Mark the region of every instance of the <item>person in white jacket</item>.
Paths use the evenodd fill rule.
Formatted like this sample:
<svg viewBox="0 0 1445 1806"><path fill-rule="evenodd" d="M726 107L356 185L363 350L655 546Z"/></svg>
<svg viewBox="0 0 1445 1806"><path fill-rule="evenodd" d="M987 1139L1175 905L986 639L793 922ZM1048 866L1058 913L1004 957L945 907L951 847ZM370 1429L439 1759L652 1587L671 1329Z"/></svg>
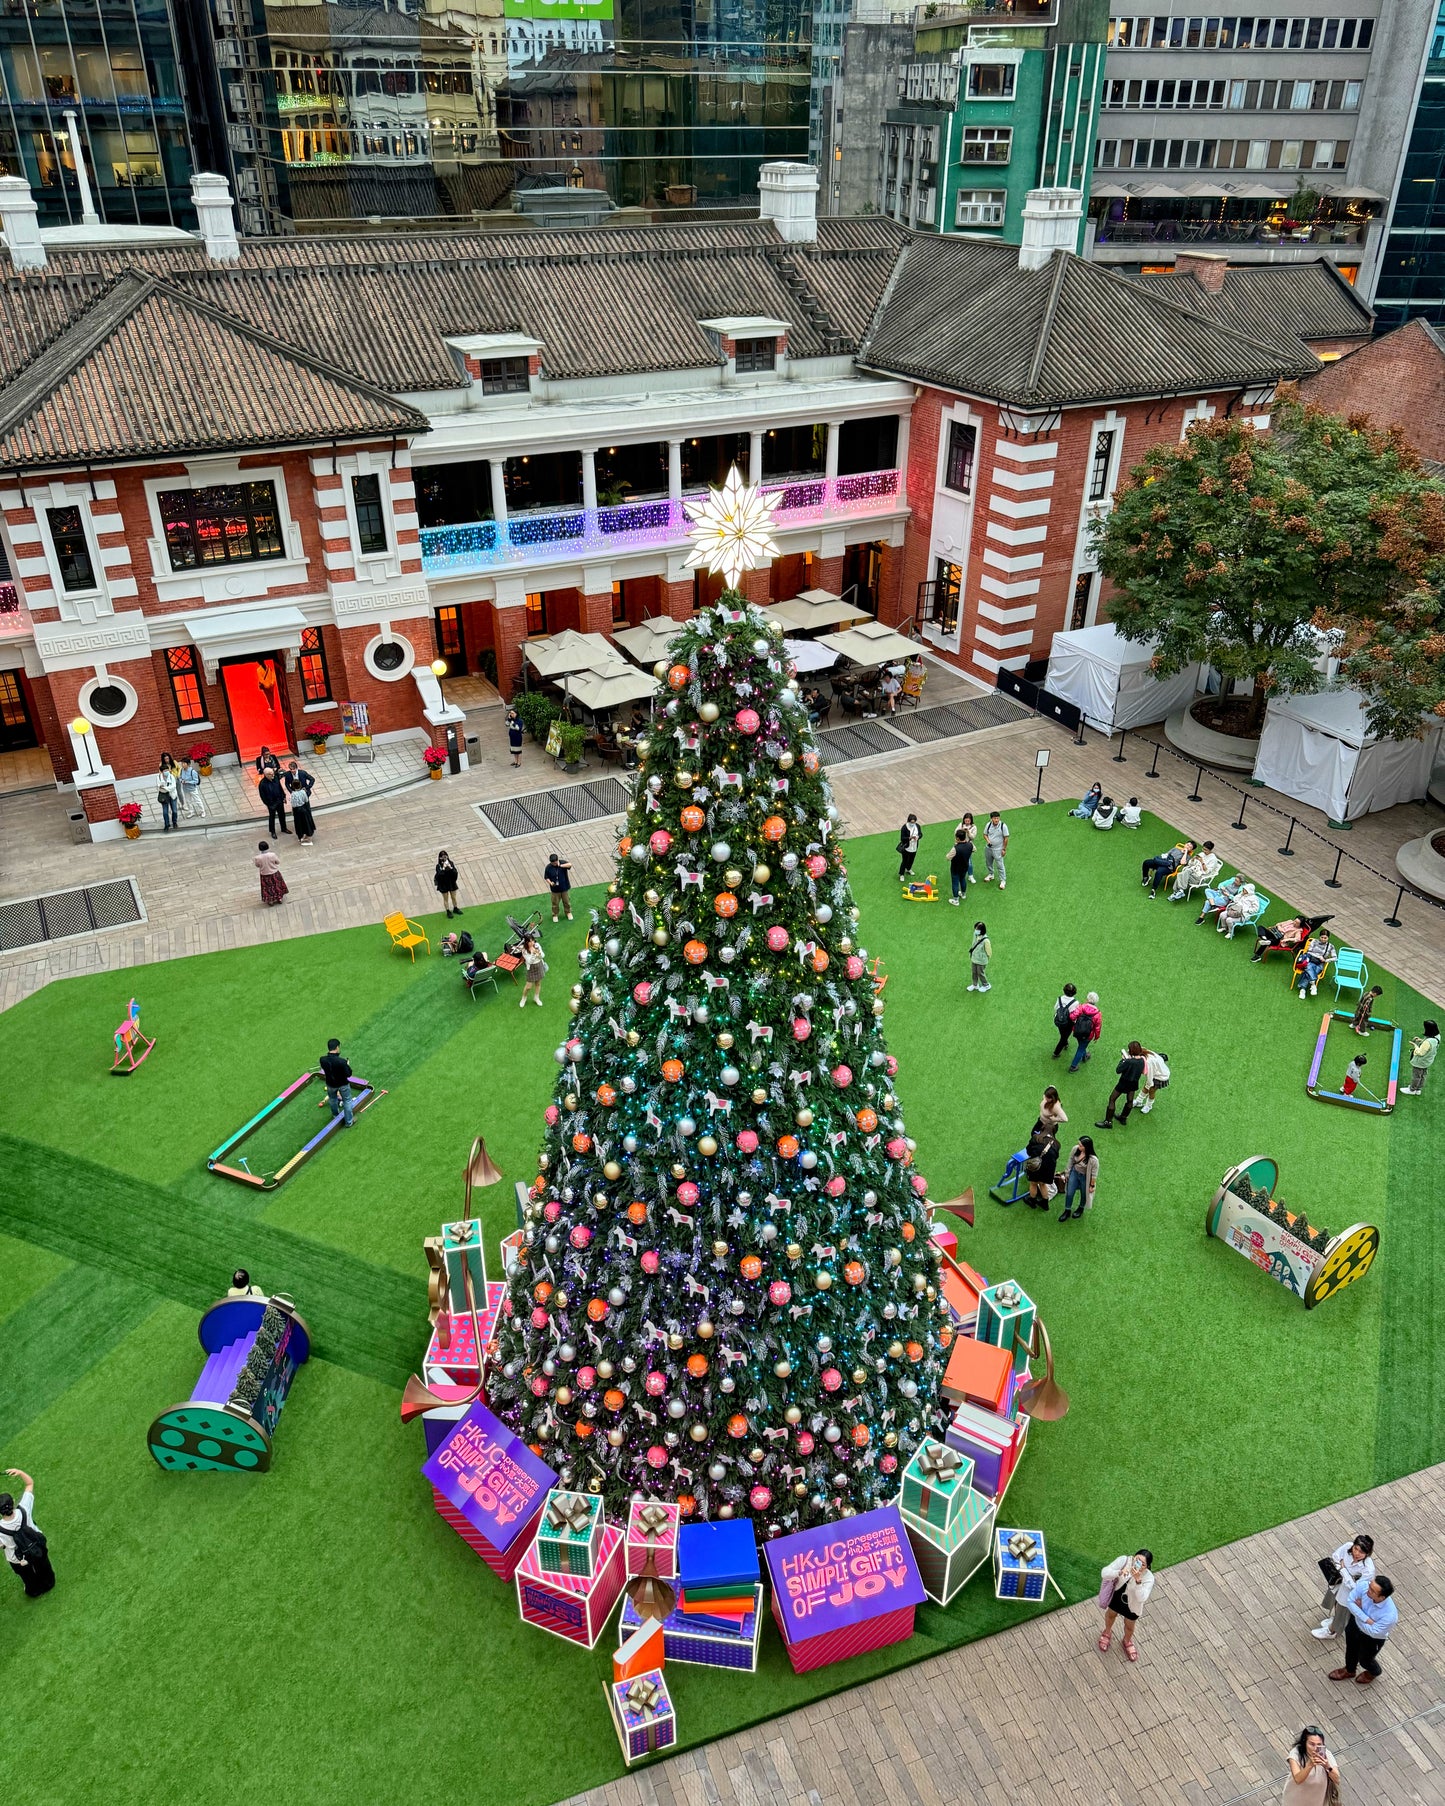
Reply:
<svg viewBox="0 0 1445 1806"><path fill-rule="evenodd" d="M1363 1533L1334 1550L1329 1559L1341 1578L1327 1585L1321 1602L1326 1614L1320 1625L1310 1633L1318 1640L1327 1640L1339 1636L1347 1626L1350 1616L1349 1609L1343 1602L1351 1587L1362 1580L1367 1584L1375 1578L1372 1537Z"/></svg>
<svg viewBox="0 0 1445 1806"><path fill-rule="evenodd" d="M1106 1612L1103 1631L1098 1640L1098 1648L1105 1653L1111 1648L1115 1620L1124 1619L1123 1650L1130 1663L1138 1661L1137 1621L1151 1594L1154 1582L1152 1551L1144 1547L1132 1555L1122 1555L1102 1569L1099 1602Z"/></svg>

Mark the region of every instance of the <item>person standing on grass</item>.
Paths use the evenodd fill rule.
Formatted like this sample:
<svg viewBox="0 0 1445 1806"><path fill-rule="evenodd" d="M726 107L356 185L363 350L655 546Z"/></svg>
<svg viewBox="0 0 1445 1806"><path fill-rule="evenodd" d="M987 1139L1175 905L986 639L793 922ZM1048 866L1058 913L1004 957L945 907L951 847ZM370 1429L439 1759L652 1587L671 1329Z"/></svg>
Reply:
<svg viewBox="0 0 1445 1806"><path fill-rule="evenodd" d="M1073 1013L1077 1006L1077 987L1071 983L1066 985L1056 1001L1053 1014L1053 1023L1058 1032L1058 1040L1051 1058L1058 1059L1067 1047L1072 1029Z"/></svg>
<svg viewBox="0 0 1445 1806"><path fill-rule="evenodd" d="M282 781L291 805L293 827L300 845L311 845L315 833L315 824L310 799L316 779L293 758L288 764Z"/></svg>
<svg viewBox="0 0 1445 1806"><path fill-rule="evenodd" d="M538 1007L542 1006L541 988L543 979L548 970L540 943L532 933L524 937L520 950L524 969L523 989L519 1007L524 1009L531 991Z"/></svg>
<svg viewBox="0 0 1445 1806"><path fill-rule="evenodd" d="M921 829L916 814L910 812L900 830L897 850L900 856L899 879L906 882L910 876L921 839Z"/></svg>
<svg viewBox="0 0 1445 1806"><path fill-rule="evenodd" d="M1371 987L1362 994L1354 1012L1351 1023L1351 1029L1358 1036L1368 1037L1373 1010L1382 993L1382 987L1377 985Z"/></svg>
<svg viewBox="0 0 1445 1806"><path fill-rule="evenodd" d="M1081 1217L1086 1209L1093 1209L1099 1169L1099 1163L1092 1138L1082 1135L1071 1151L1065 1180L1064 1207L1059 1222Z"/></svg>
<svg viewBox="0 0 1445 1806"><path fill-rule="evenodd" d="M1046 1125L1036 1125L1027 1145L1024 1173L1028 1181L1028 1194L1025 1201L1029 1208L1046 1210L1056 1190L1055 1177L1060 1149L1056 1135Z"/></svg>
<svg viewBox="0 0 1445 1806"><path fill-rule="evenodd" d="M286 823L286 791L274 759L263 771L258 786L258 794L267 811L268 833L274 836L290 833Z"/></svg>
<svg viewBox="0 0 1445 1806"><path fill-rule="evenodd" d="M326 1088L326 1097L332 1118L342 1117L347 1128L353 1126L353 1112L352 1069L340 1050L340 1040L331 1037L327 1044L327 1051L320 1059L319 1064Z"/></svg>
<svg viewBox="0 0 1445 1806"><path fill-rule="evenodd" d="M513 708L509 708L506 717L508 743L513 768L520 768L524 739L524 728L519 713Z"/></svg>
<svg viewBox="0 0 1445 1806"><path fill-rule="evenodd" d="M1141 1114L1149 1114L1154 1106L1158 1092L1168 1087L1172 1075L1167 1056L1162 1053L1145 1048L1145 1066L1142 1083L1142 1101L1140 1105Z"/></svg>
<svg viewBox="0 0 1445 1806"><path fill-rule="evenodd" d="M1076 1045L1069 1072L1077 1071L1081 1065L1093 1058L1090 1051L1091 1044L1102 1036L1102 1017L1097 993L1090 991L1082 1004L1076 1004L1071 1018L1071 1032Z"/></svg>
<svg viewBox="0 0 1445 1806"><path fill-rule="evenodd" d="M1423 1090L1430 1068L1433 1064L1440 1044L1440 1028L1433 1019L1425 1019L1421 1036L1410 1038L1410 1079L1402 1095L1419 1095Z"/></svg>
<svg viewBox="0 0 1445 1806"><path fill-rule="evenodd" d="M1286 1806L1335 1806L1340 1798L1338 1765L1325 1746L1324 1735L1318 1726L1308 1725L1303 1728L1295 1745L1287 1754L1289 1777L1285 1784L1282 1799Z"/></svg>
<svg viewBox="0 0 1445 1806"><path fill-rule="evenodd" d="M263 902L269 906L279 905L288 893L288 888L281 873L279 859L266 840L258 842L258 852L252 861L260 875L260 885Z"/></svg>
<svg viewBox="0 0 1445 1806"><path fill-rule="evenodd" d="M1131 1556L1122 1556L1101 1570L1100 1604L1106 1613L1103 1631L1098 1640L1099 1651L1106 1653L1111 1647L1115 1619L1124 1619L1123 1650L1130 1663L1138 1661L1137 1622L1152 1592L1154 1577L1152 1570L1152 1551L1144 1547Z"/></svg>
<svg viewBox="0 0 1445 1806"><path fill-rule="evenodd" d="M1116 1067L1117 1081L1107 1100L1106 1117L1096 1122L1096 1128L1113 1129L1116 1104L1123 1103L1118 1118L1121 1127L1125 1124L1134 1106L1146 1066L1146 1051L1138 1040L1133 1040L1128 1045Z"/></svg>
<svg viewBox="0 0 1445 1806"><path fill-rule="evenodd" d="M193 757L187 757L180 772L179 783L181 802L181 813L188 818L205 819L206 811L201 796L201 774L198 761Z"/></svg>
<svg viewBox="0 0 1445 1806"><path fill-rule="evenodd" d="M571 864L555 851L549 852L543 876L551 897L551 920L556 923L564 909L567 921L574 920L570 900Z"/></svg>
<svg viewBox="0 0 1445 1806"><path fill-rule="evenodd" d="M1008 825L1001 820L1000 813L996 810L991 812L984 829L985 853L985 882L992 882L996 874L998 879L1000 892L1006 889L1006 859L1009 837Z"/></svg>
<svg viewBox="0 0 1445 1806"><path fill-rule="evenodd" d="M1341 1599L1350 1616L1345 1629L1345 1657L1343 1665L1329 1673L1328 1678L1334 1681L1353 1679L1361 1686L1369 1686L1380 1674L1378 1656L1398 1620L1398 1610L1393 1600L1393 1584L1386 1576L1376 1574L1375 1579L1355 1581Z"/></svg>
<svg viewBox="0 0 1445 1806"><path fill-rule="evenodd" d="M971 981L967 988L971 992L987 993L992 987L987 976L988 967L992 956L991 942L984 922L978 921L974 924L970 950Z"/></svg>
<svg viewBox="0 0 1445 1806"><path fill-rule="evenodd" d="M56 1577L49 1557L47 1539L34 1523L34 1481L30 1475L19 1469L7 1469L7 1475L21 1482L22 1492L18 1501L8 1492L0 1492L0 1545L8 1563L21 1580L28 1598L38 1598L53 1589Z"/></svg>
<svg viewBox="0 0 1445 1806"><path fill-rule="evenodd" d="M968 882L971 872L974 839L961 822L955 833L955 840L949 855L951 890L950 902L952 906L959 906L961 899L966 899ZM964 818L971 823L972 818Z"/></svg>
<svg viewBox="0 0 1445 1806"><path fill-rule="evenodd" d="M444 848L439 852L434 870L434 886L442 899L448 920L454 915L459 915L463 912L456 900L459 871Z"/></svg>

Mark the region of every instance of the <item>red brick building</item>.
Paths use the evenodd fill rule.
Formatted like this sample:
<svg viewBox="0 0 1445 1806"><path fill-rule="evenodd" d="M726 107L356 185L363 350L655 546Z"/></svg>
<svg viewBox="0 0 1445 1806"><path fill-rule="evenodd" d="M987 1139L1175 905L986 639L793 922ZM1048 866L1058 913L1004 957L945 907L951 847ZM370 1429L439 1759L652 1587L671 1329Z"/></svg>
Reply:
<svg viewBox="0 0 1445 1806"><path fill-rule="evenodd" d="M1445 339L1439 326L1417 318L1310 376L1302 386L1303 398L1336 414L1364 414L1381 427L1397 427L1424 458L1445 463Z"/></svg>

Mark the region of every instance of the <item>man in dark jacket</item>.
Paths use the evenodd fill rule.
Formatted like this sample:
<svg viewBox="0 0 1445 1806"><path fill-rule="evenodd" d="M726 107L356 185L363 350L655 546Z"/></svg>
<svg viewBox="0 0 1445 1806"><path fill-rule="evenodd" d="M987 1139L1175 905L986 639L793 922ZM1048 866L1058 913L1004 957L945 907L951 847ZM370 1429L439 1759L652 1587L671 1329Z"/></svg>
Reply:
<svg viewBox="0 0 1445 1806"><path fill-rule="evenodd" d="M1133 1039L1116 1067L1117 1082L1107 1101L1106 1118L1096 1122L1096 1127L1110 1129L1114 1126L1115 1107L1122 1099L1122 1105L1118 1119L1121 1125L1126 1122L1135 1102L1144 1073L1147 1055L1141 1043Z"/></svg>
<svg viewBox="0 0 1445 1806"><path fill-rule="evenodd" d="M332 1038L327 1043L327 1052L321 1058L319 1064L325 1082L327 1100L333 1119L339 1115L343 1117L346 1127L353 1125L353 1098L351 1082L352 1070L349 1063L341 1053L339 1040Z"/></svg>
<svg viewBox="0 0 1445 1806"><path fill-rule="evenodd" d="M573 919L570 897L571 880L570 876L571 864L554 851L549 853L543 876L551 896L551 920L557 923L561 913L564 909L567 921Z"/></svg>
<svg viewBox="0 0 1445 1806"><path fill-rule="evenodd" d="M263 770L258 789L259 797L267 809L269 834L273 835L290 833L286 823L286 791L278 771L270 766Z"/></svg>

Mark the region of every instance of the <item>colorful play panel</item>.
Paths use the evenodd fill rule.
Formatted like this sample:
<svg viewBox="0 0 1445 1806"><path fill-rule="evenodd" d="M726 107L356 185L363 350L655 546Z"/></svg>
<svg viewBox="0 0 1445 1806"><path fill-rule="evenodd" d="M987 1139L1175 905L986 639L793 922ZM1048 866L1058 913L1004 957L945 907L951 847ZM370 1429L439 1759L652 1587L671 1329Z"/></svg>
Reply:
<svg viewBox="0 0 1445 1806"><path fill-rule="evenodd" d="M290 1300L278 1294L271 1298L226 1298L211 1307L201 1319L197 1332L207 1358L188 1402L161 1413L152 1424L146 1441L159 1466L170 1471L266 1471L271 1465L271 1439L297 1369L310 1357L310 1335Z"/></svg>
<svg viewBox="0 0 1445 1806"><path fill-rule="evenodd" d="M282 1184L318 1151L323 1144L343 1126L344 1117L328 1115L324 1125L306 1140L301 1147L273 1169L252 1170L245 1155L235 1154L235 1165L228 1158L291 1101L312 1085L322 1088L322 1074L308 1070L267 1104L207 1157L207 1169L220 1176L264 1190L271 1190ZM367 1080L354 1077L349 1082L353 1091L353 1117L386 1092L373 1087ZM323 1088L319 1108L328 1108Z"/></svg>
<svg viewBox="0 0 1445 1806"><path fill-rule="evenodd" d="M1267 1156L1254 1156L1225 1173L1206 1219L1206 1233L1218 1238L1302 1299L1307 1311L1367 1273L1379 1248L1379 1229L1369 1224L1357 1223L1334 1237L1313 1226L1301 1213L1290 1212L1274 1194L1279 1176L1277 1163Z"/></svg>
<svg viewBox="0 0 1445 1806"><path fill-rule="evenodd" d="M1353 1020L1352 1011L1335 1009L1326 1012L1322 1020L1306 1083L1308 1095L1321 1100L1383 1115L1393 1112L1396 1106L1403 1031L1400 1026L1389 1020L1373 1016L1369 1018L1371 1030L1386 1030L1391 1036L1388 1074L1384 1096L1378 1095L1361 1080L1356 1091L1352 1094L1326 1088L1320 1082L1322 1067L1327 1053L1331 1026L1336 1020L1348 1024Z"/></svg>

